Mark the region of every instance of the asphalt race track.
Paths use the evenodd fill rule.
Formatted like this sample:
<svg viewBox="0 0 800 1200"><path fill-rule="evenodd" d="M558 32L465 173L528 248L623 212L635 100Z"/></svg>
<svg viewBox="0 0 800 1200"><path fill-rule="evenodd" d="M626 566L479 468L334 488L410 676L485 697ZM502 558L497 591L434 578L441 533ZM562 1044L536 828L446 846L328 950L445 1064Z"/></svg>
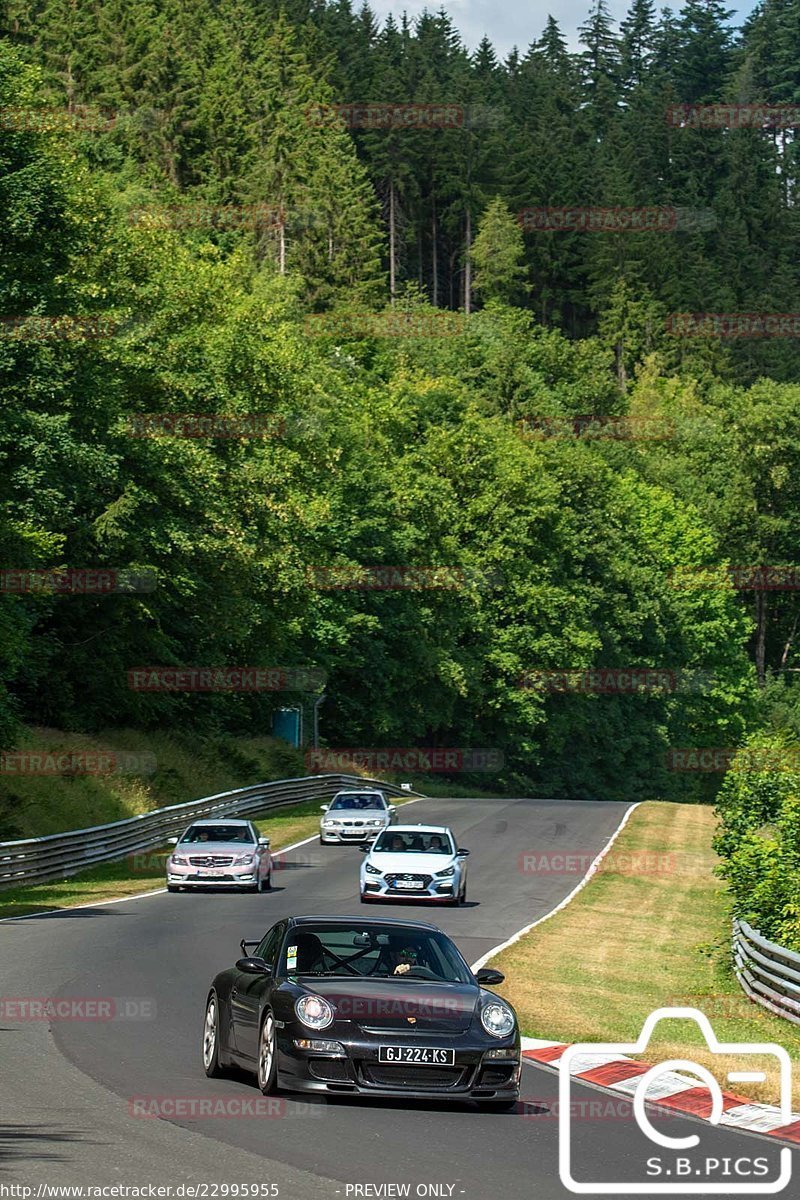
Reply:
<svg viewBox="0 0 800 1200"><path fill-rule="evenodd" d="M132 1097L203 1097L254 1100L260 1095L248 1077L208 1081L201 1068L200 1037L207 986L216 972L239 958L239 938L258 938L276 918L287 913L392 914L394 906L360 908L356 875L362 855L355 847L320 847L316 840L288 854L269 895L165 894L43 917L0 923L0 997L117 997L144 1019L34 1021L0 1020L0 1184L230 1184L274 1183L282 1200L405 1194L379 1186L410 1184L408 1195L553 1200L571 1195L558 1179L557 1075L543 1068L524 1066L520 1112L499 1115L481 1113L468 1106L285 1096L273 1115L164 1120L139 1118L131 1113ZM626 808L622 804L528 800L426 800L410 806L404 819L448 823L471 854L467 904L462 910L404 905L402 912L440 923L471 962L559 903L577 884L575 875L530 876L517 868L520 854L530 850L596 855L613 834ZM576 1173L579 1178L640 1182L642 1163L659 1150L643 1137L629 1113L597 1109L607 1094L586 1086L576 1088ZM765 1156L774 1165L778 1149L769 1139L711 1128L689 1119L671 1118L667 1130L672 1137L699 1134L705 1152L721 1159ZM558 1037L558 1014L553 1012L551 1036Z"/></svg>

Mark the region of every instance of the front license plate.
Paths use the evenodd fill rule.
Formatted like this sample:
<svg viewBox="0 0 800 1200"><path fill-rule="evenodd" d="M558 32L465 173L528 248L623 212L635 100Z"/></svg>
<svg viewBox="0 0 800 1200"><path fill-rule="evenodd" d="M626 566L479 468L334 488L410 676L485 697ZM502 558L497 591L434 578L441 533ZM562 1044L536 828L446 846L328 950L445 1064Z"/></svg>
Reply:
<svg viewBox="0 0 800 1200"><path fill-rule="evenodd" d="M455 1064L455 1050L442 1048L405 1046L380 1046L378 1050L378 1061L388 1063L402 1063L424 1065L451 1066Z"/></svg>
<svg viewBox="0 0 800 1200"><path fill-rule="evenodd" d="M204 877L223 877L226 873L223 869L212 869L200 868L200 874Z"/></svg>
<svg viewBox="0 0 800 1200"><path fill-rule="evenodd" d="M420 890L424 886L422 881L414 880L416 881L396 881L393 886L398 889L407 890Z"/></svg>

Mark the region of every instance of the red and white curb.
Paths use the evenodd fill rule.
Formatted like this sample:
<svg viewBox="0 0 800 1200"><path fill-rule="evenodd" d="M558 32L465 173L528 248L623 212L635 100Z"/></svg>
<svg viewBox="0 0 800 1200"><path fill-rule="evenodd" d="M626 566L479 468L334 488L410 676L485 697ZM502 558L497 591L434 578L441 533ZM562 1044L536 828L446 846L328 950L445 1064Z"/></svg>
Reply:
<svg viewBox="0 0 800 1200"><path fill-rule="evenodd" d="M745 1098L723 1091L723 1112L719 1125L762 1134L794 1144L800 1144L800 1114L792 1114L792 1121L787 1124L778 1106L753 1103ZM650 1071L652 1066L618 1054L598 1053L574 1056L570 1064L570 1076L575 1079L628 1096L632 1099L641 1076ZM647 1094L648 1103L704 1120L710 1118L712 1103L708 1088L698 1085L697 1081L675 1072L666 1071L654 1081ZM522 1037L522 1060L557 1070L562 1057L569 1048L569 1044Z"/></svg>

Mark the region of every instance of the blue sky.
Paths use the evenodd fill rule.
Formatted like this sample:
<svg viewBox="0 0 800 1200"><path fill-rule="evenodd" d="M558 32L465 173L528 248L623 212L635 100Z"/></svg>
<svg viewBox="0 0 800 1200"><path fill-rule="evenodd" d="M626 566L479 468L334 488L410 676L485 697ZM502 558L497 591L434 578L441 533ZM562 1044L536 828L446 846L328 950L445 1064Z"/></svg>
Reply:
<svg viewBox="0 0 800 1200"><path fill-rule="evenodd" d="M526 0L499 3L495 0L448 0L444 4L434 0L398 0L370 0L370 7L382 20L390 11L398 18L405 10L411 17L426 8L435 11L442 7L449 13L468 46L473 49L485 32L503 57L515 43L523 52L533 40L539 37L549 12L557 19L572 48L577 47L577 29L585 21L591 0L545 0L534 6ZM628 8L628 0L609 0L609 8L617 21L623 18ZM740 7L730 4L736 14L732 20L736 25L753 9L754 3L744 0ZM681 0L674 0L670 7L677 11L681 6ZM657 0L657 8L663 7Z"/></svg>

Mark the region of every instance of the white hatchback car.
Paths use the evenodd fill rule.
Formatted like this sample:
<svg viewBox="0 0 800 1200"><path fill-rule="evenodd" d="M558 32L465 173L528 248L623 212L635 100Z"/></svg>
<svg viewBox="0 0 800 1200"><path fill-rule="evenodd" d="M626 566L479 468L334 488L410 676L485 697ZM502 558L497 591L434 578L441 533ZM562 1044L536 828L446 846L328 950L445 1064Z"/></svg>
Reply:
<svg viewBox="0 0 800 1200"><path fill-rule="evenodd" d="M411 899L459 905L466 900L468 850L459 848L450 828L428 825L397 825L382 832L372 846L363 847L366 855L360 871L360 901Z"/></svg>
<svg viewBox="0 0 800 1200"><path fill-rule="evenodd" d="M361 843L372 840L395 820L395 806L389 803L384 793L376 789L342 790L337 793L330 804L320 806L325 814L321 820L319 835L320 844L335 843Z"/></svg>

